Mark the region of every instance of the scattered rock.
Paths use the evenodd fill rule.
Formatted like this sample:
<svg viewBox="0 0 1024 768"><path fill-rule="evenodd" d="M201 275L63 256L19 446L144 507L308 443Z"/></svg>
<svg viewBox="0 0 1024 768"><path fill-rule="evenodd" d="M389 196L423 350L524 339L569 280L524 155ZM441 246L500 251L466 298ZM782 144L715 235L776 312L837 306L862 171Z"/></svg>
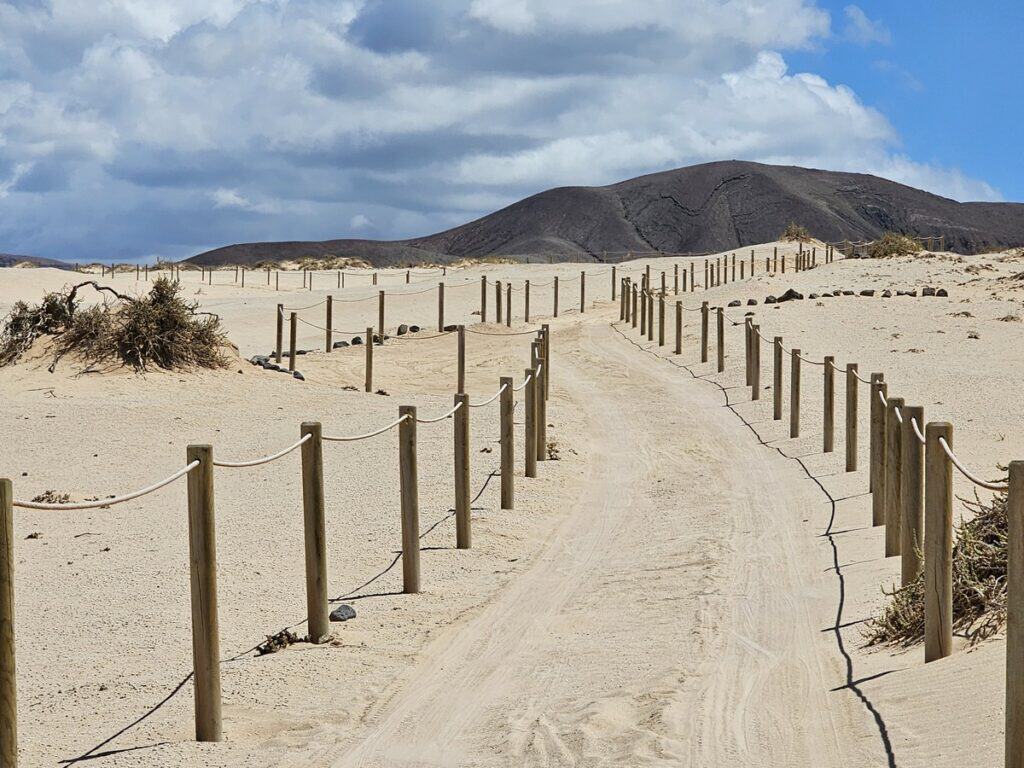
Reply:
<svg viewBox="0 0 1024 768"><path fill-rule="evenodd" d="M383 396L390 396L390 394L386 391L382 389L378 389L375 393L375 394Z"/></svg>
<svg viewBox="0 0 1024 768"><path fill-rule="evenodd" d="M354 346L358 346L363 344L363 339L359 336L355 336L351 341L351 345Z"/></svg>
<svg viewBox="0 0 1024 768"><path fill-rule="evenodd" d="M1019 316L1011 314L998 318L999 321L1004 322L1021 322L1021 318Z"/></svg>
<svg viewBox="0 0 1024 768"><path fill-rule="evenodd" d="M980 338L980 334L976 331L969 331L967 338L971 340L979 340Z"/></svg>
<svg viewBox="0 0 1024 768"><path fill-rule="evenodd" d="M803 294L799 293L794 289L790 288L777 299L779 303L794 300L803 300L804 298Z"/></svg>
<svg viewBox="0 0 1024 768"><path fill-rule="evenodd" d="M416 325L411 325L409 328L410 333L417 333L421 330L420 326Z"/></svg>
<svg viewBox="0 0 1024 768"><path fill-rule="evenodd" d="M767 304L776 304L778 300L775 296L770 295L765 298L764 303Z"/></svg>
<svg viewBox="0 0 1024 768"><path fill-rule="evenodd" d="M296 379L301 381L305 381L303 374L297 370L292 372L292 376Z"/></svg>
<svg viewBox="0 0 1024 768"><path fill-rule="evenodd" d="M28 540L41 538L42 534L41 532L30 532L25 538Z"/></svg>
<svg viewBox="0 0 1024 768"><path fill-rule="evenodd" d="M948 293L946 289L942 288L940 288L935 292L935 296L938 297L948 297Z"/></svg>
<svg viewBox="0 0 1024 768"><path fill-rule="evenodd" d="M396 335L401 336L406 334L409 330L409 326L406 324L400 324L397 329Z"/></svg>
<svg viewBox="0 0 1024 768"><path fill-rule="evenodd" d="M348 342L343 340L339 341L333 343L333 349L346 348L350 346Z"/></svg>
<svg viewBox="0 0 1024 768"><path fill-rule="evenodd" d="M936 291L934 287L927 286L922 289L921 293L922 297L932 297L936 295Z"/></svg>
<svg viewBox="0 0 1024 768"><path fill-rule="evenodd" d="M737 299L729 302L728 307L737 307L741 306L741 301Z"/></svg>
<svg viewBox="0 0 1024 768"><path fill-rule="evenodd" d="M852 290L843 290L842 293L843 296L854 296L855 292Z"/></svg>
<svg viewBox="0 0 1024 768"><path fill-rule="evenodd" d="M807 296L809 300L815 300L820 298L819 294L815 293L811 293Z"/></svg>
<svg viewBox="0 0 1024 768"><path fill-rule="evenodd" d="M865 289L860 292L860 296L868 297L872 297L876 294L874 289Z"/></svg>
<svg viewBox="0 0 1024 768"><path fill-rule="evenodd" d="M950 316L955 317L963 317L974 318L973 314L969 311L963 310L965 311L954 312L956 313L950 313Z"/></svg>
<svg viewBox="0 0 1024 768"><path fill-rule="evenodd" d="M450 324L452 325L446 325L443 327L443 331L446 332L453 332L458 330L458 326L454 324Z"/></svg>
<svg viewBox="0 0 1024 768"><path fill-rule="evenodd" d="M341 622L356 618L356 613L353 607L347 604L341 604L332 611L331 612L329 617L331 622Z"/></svg>
<svg viewBox="0 0 1024 768"><path fill-rule="evenodd" d="M893 295L891 291L892 290L887 289L882 292L881 297L884 298L891 298Z"/></svg>
<svg viewBox="0 0 1024 768"><path fill-rule="evenodd" d="M747 300L747 305L750 306L754 306L758 304L757 300L753 298L751 298Z"/></svg>

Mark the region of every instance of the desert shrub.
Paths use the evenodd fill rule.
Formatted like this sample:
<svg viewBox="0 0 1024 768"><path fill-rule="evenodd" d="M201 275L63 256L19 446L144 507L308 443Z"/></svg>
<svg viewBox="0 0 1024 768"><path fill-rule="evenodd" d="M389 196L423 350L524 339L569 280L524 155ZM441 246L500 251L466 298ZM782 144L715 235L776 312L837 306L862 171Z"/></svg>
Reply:
<svg viewBox="0 0 1024 768"><path fill-rule="evenodd" d="M783 241L792 242L800 241L805 242L811 239L810 233L806 227L793 223L789 223L779 239Z"/></svg>
<svg viewBox="0 0 1024 768"><path fill-rule="evenodd" d="M48 294L41 305L30 308L22 302L15 306L0 332L0 366L14 363L41 336L53 336L55 356L51 371L62 357L71 355L91 363L116 362L142 371L154 366L165 369L216 368L227 364L222 349L227 344L218 316L197 312L197 304L182 299L179 284L165 277L155 280L149 293L139 297L124 296L89 280L58 293ZM116 301L80 308L78 289L89 285L114 296Z"/></svg>
<svg viewBox="0 0 1024 768"><path fill-rule="evenodd" d="M907 236L895 233L887 232L879 239L871 243L868 247L868 255L872 258L882 258L898 256L912 255L921 251L919 244Z"/></svg>
<svg viewBox="0 0 1024 768"><path fill-rule="evenodd" d="M972 643L991 637L1005 624L1006 614L1007 534L1006 493L994 496L989 502L963 500L964 505L975 515L968 521L961 520L957 527L952 556L953 592L953 626L955 631L965 634ZM924 573L906 586L889 593L889 600L882 613L868 622L864 634L869 645L888 644L906 647L921 641L924 636Z"/></svg>

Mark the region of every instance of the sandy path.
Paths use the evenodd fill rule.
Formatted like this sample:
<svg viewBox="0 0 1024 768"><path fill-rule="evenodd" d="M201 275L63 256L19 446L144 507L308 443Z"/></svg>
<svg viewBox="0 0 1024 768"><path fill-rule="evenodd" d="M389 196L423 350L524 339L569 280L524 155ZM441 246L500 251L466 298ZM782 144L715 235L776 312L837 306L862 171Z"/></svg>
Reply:
<svg viewBox="0 0 1024 768"><path fill-rule="evenodd" d="M822 630L834 617L836 588L816 566L805 524L825 506L793 464L760 448L711 386L686 381L677 371L634 349L603 323L581 326L579 343L558 360L560 380L574 394L592 444L602 444L589 465L585 490L534 564L481 611L437 636L416 665L366 717L364 731L337 735L346 742L319 753L310 763L355 766L679 764L698 766L753 765L822 766L882 763L881 746L871 755L870 723L850 698L828 693L844 681L839 656ZM635 396L625 401L618 393L626 384ZM870 754L852 750L858 740Z"/></svg>

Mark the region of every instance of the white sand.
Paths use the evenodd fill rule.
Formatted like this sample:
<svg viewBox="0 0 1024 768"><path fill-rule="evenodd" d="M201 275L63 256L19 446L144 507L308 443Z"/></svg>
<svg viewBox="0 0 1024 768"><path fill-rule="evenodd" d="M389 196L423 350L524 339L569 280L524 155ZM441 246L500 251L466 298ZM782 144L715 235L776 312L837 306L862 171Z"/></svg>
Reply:
<svg viewBox="0 0 1024 768"><path fill-rule="evenodd" d="M393 561L399 544L396 436L326 447L330 595L357 593L357 620L336 626L336 643L229 661L223 667L226 742L212 746L192 743L192 684L97 752L114 751L92 765L581 765L804 766L887 765L885 739L899 766L998 764L1002 747L1002 640L924 667L922 651L864 650L860 624L881 602L880 588L898 578L898 558L882 559L882 531L871 527L867 477L867 396L862 385L860 472L842 472L842 377L837 377L837 453L821 455L819 368L804 366L803 438L789 441L786 422L772 422L770 390L755 404L742 386L742 329L730 326L726 374L697 362L698 314L689 312L681 364L726 387L737 413L723 407L722 390L637 347L638 333L609 325L618 317L605 267L589 266L588 297L600 303L578 314L578 265L488 265L449 273L445 322L476 322L480 277L532 281L531 314L549 322L552 276L562 277L561 317L554 322L550 429L563 460L541 464L535 481L521 478L521 433L517 438L517 509L500 512L495 479L475 504L473 550L455 551L451 499L451 422L420 426L420 501L424 536L422 596L400 596L400 566L358 590ZM142 486L182 465L188 442L212 442L220 457L241 458L269 452L297 438L300 421L320 418L329 432L356 433L395 418L399 404L417 404L426 416L449 408L455 380L455 336L389 343L375 355L376 382L392 397L362 394L362 348L299 357L306 383L243 363L218 373L75 375L71 365L49 374L39 359L0 370L4 447L0 468L22 498L53 488L80 499ZM164 700L191 668L184 484L177 484L136 502L96 512L16 512L19 721L23 765L52 765L94 748ZM989 478L1019 451L1020 324L995 320L1021 311L1023 283L996 279L1020 271L1020 263L1000 256L840 262L797 275L765 277L760 254L757 278L708 292L712 303L797 289L946 286L951 298L838 298L753 308L766 335L779 334L817 359L827 353L885 373L892 393L924 406L927 418L953 421L957 453ZM216 472L222 651L232 657L305 614L298 454L264 468ZM335 294L335 327L358 332L376 321L376 290L388 289L388 328L415 322L436 333L436 278L404 287L404 271L389 271L377 286L333 288L332 275L317 275L314 291L275 291L250 272L244 291L219 273L212 287L185 275L189 295L220 315L243 356L272 350L276 303L303 306ZM474 400L494 392L499 375L523 376L530 336L469 336L469 388ZM75 278L57 270L0 270L0 312ZM498 466L495 405L473 411L473 490ZM759 444L738 413L771 445L801 460L838 502L836 509L797 463ZM322 346L323 332L301 325L299 347ZM122 291L145 288L121 273L110 283ZM523 331L521 293L516 293L514 332ZM770 386L770 352L765 347L763 384ZM322 324L321 307L302 316ZM701 292L681 298L697 307Z"/></svg>

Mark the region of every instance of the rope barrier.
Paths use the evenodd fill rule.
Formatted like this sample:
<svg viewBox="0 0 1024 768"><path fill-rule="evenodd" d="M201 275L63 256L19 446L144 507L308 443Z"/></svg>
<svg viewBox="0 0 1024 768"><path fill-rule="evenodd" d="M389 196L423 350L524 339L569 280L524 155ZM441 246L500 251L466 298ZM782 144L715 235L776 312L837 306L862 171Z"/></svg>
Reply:
<svg viewBox="0 0 1024 768"><path fill-rule="evenodd" d="M77 510L94 509L123 503L153 492L180 478L199 466L199 461L195 460L163 480L141 489L124 495L84 502L58 503L46 503L13 499L13 506L23 508L41 510Z"/></svg>
<svg viewBox="0 0 1024 768"><path fill-rule="evenodd" d="M392 336L390 340L401 341L429 340L451 335L455 331L446 331L426 336L415 335Z"/></svg>
<svg viewBox="0 0 1024 768"><path fill-rule="evenodd" d="M498 398L508 385L504 383L498 390L495 394L486 400L479 403L469 403L469 407L473 408L486 406Z"/></svg>
<svg viewBox="0 0 1024 768"><path fill-rule="evenodd" d="M303 307L288 307L282 306L282 311L303 311L321 306L322 305L326 304L326 299L317 303Z"/></svg>
<svg viewBox="0 0 1024 768"><path fill-rule="evenodd" d="M911 420L911 425L914 432L917 438L921 444L926 444L926 438L922 433L917 423L916 418L912 417Z"/></svg>
<svg viewBox="0 0 1024 768"><path fill-rule="evenodd" d="M513 386L513 391L519 391L525 388L532 378L533 374L532 373L527 375L522 383L518 386Z"/></svg>
<svg viewBox="0 0 1024 768"><path fill-rule="evenodd" d="M474 330L470 327L466 327L466 332L478 335L495 336L519 336L539 333L538 332L542 329L538 328L520 332L510 332L506 333L498 332L498 333Z"/></svg>
<svg viewBox="0 0 1024 768"><path fill-rule="evenodd" d="M998 483L989 482L982 480L969 471L952 451L944 438L940 436L938 440L947 456L957 468L967 479L980 486L989 490L998 491L1003 491L1008 490L1009 486L1008 482Z"/></svg>
<svg viewBox="0 0 1024 768"><path fill-rule="evenodd" d="M299 440L293 444L278 452L273 454L255 459L235 462L228 461L214 460L214 466L232 468L243 468L256 466L269 463L290 453L312 438L312 434L306 434Z"/></svg>
<svg viewBox="0 0 1024 768"><path fill-rule="evenodd" d="M893 410L897 420L901 425L904 423L900 408L895 405Z"/></svg>
<svg viewBox="0 0 1024 768"><path fill-rule="evenodd" d="M886 398L882 392L880 388L878 391L878 395L881 402L883 406L887 407L888 406L888 402Z"/></svg>
<svg viewBox="0 0 1024 768"><path fill-rule="evenodd" d="M445 413L435 418L423 419L417 417L416 422L422 424L427 424L439 422L448 418L456 413L462 405L461 401L448 411Z"/></svg>
<svg viewBox="0 0 1024 768"><path fill-rule="evenodd" d="M352 442L377 436L399 425L410 416L404 415L394 421L379 429L368 433L350 436L334 436L322 435L322 440L333 442Z"/></svg>
<svg viewBox="0 0 1024 768"><path fill-rule="evenodd" d="M362 333L365 331L348 331L343 329L335 328L330 329L308 321L298 316L295 317L299 322L318 330L325 331L329 330L333 333L344 335L352 334L353 335Z"/></svg>

